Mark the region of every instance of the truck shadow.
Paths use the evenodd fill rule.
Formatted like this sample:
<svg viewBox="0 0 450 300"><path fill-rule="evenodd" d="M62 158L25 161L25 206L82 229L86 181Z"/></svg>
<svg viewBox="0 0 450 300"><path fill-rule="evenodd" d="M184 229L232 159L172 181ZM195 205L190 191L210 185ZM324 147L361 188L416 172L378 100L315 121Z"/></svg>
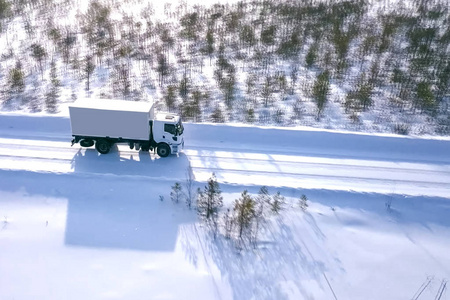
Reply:
<svg viewBox="0 0 450 300"><path fill-rule="evenodd" d="M162 158L152 152L146 152L127 149L126 146L113 147L109 153L105 155L101 155L94 148L81 149L75 154L71 162L71 166L75 173L85 174L108 175L131 176L142 176L154 178L165 178L173 180L184 180L187 168L189 167L189 160L182 152L178 155L171 155L165 158Z"/></svg>
<svg viewBox="0 0 450 300"><path fill-rule="evenodd" d="M169 195L173 181L162 179L153 179L149 180L145 177L140 177L124 179L120 176L80 176L73 173L45 173L25 171L0 170L0 193L15 196L0 199L0 206L5 214L14 216L18 219L24 217L17 214L29 215L29 211L36 209L39 213L30 215L31 224L41 224L44 229L51 228L59 232L58 226L62 225L61 232L64 244L69 247L100 249L169 252L175 251L180 227L196 222L196 216L194 212L186 209L182 203L175 205L171 203ZM23 210L18 211L13 214L8 208L19 204L23 206ZM159 201L159 195L164 195L165 201ZM60 224L63 218L65 225Z"/></svg>
<svg viewBox="0 0 450 300"><path fill-rule="evenodd" d="M170 252L175 250L179 227L183 224L195 222L195 214L191 214L181 207L172 205L169 200L161 202L158 198L158 191L153 190L150 186L137 190L138 184L119 183L115 180L108 184L109 189L102 192L94 191L96 193L88 196L78 195L73 195L68 204L65 237L65 245L76 247L119 249L126 249L138 251L159 251Z"/></svg>
<svg viewBox="0 0 450 300"><path fill-rule="evenodd" d="M82 189L70 193L68 205L65 241L67 245L81 247L128 249L143 251L173 251L177 240L178 229L181 224L194 222L196 214L190 214L178 206L174 207L170 201L169 195L171 187L175 182L184 180L189 161L184 154L170 156L162 159L153 153L131 150L123 146L115 146L107 155L100 155L94 148L80 149L74 156L71 163L77 181L85 182ZM166 201L160 201L160 195L165 197Z"/></svg>

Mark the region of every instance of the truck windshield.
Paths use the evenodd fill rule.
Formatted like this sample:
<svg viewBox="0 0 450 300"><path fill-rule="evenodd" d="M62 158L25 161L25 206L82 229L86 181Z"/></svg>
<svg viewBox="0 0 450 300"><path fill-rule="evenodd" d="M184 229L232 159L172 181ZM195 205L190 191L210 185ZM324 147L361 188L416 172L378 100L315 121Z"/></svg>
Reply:
<svg viewBox="0 0 450 300"><path fill-rule="evenodd" d="M184 131L184 127L181 121L181 119L175 126L176 131L176 135L182 135Z"/></svg>

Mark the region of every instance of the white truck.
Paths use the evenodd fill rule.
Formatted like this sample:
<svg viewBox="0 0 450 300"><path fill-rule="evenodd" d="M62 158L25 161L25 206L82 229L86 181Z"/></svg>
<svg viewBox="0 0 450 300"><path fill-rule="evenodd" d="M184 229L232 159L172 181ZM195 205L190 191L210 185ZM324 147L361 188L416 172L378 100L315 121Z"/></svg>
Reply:
<svg viewBox="0 0 450 300"><path fill-rule="evenodd" d="M184 142L183 133L184 129L180 116L169 113L155 113L154 108L154 103L150 102L140 102L117 100L93 99L82 99L75 102L69 106L69 110L72 134L73 138L72 145L79 142L82 147L90 147L95 145L96 150L102 154L107 154L115 143L124 143L129 145L131 149L147 151L156 149L157 154L161 157L166 157L171 154L178 154L184 146Z"/></svg>

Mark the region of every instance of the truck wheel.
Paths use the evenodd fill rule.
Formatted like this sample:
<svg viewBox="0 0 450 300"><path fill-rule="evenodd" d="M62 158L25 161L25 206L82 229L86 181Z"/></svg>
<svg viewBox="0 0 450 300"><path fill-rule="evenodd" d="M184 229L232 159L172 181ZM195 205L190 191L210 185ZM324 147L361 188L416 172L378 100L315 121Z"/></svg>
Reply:
<svg viewBox="0 0 450 300"><path fill-rule="evenodd" d="M106 139L100 139L96 141L95 146L96 150L100 153L102 154L106 154L110 151L111 145Z"/></svg>
<svg viewBox="0 0 450 300"><path fill-rule="evenodd" d="M80 141L80 145L83 147L90 147L94 145L94 141L90 139L84 139Z"/></svg>
<svg viewBox="0 0 450 300"><path fill-rule="evenodd" d="M170 148L167 144L163 143L162 143L158 145L157 150L157 154L161 157L167 157L170 153Z"/></svg>

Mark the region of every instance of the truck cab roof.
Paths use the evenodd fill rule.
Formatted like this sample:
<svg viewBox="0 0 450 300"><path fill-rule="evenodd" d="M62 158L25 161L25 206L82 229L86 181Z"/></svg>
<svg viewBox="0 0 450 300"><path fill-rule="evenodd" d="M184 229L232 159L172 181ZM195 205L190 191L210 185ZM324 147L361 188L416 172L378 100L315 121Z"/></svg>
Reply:
<svg viewBox="0 0 450 300"><path fill-rule="evenodd" d="M155 120L160 121L174 123L178 123L180 119L181 118L177 115L172 113L167 113L161 112L156 114Z"/></svg>

